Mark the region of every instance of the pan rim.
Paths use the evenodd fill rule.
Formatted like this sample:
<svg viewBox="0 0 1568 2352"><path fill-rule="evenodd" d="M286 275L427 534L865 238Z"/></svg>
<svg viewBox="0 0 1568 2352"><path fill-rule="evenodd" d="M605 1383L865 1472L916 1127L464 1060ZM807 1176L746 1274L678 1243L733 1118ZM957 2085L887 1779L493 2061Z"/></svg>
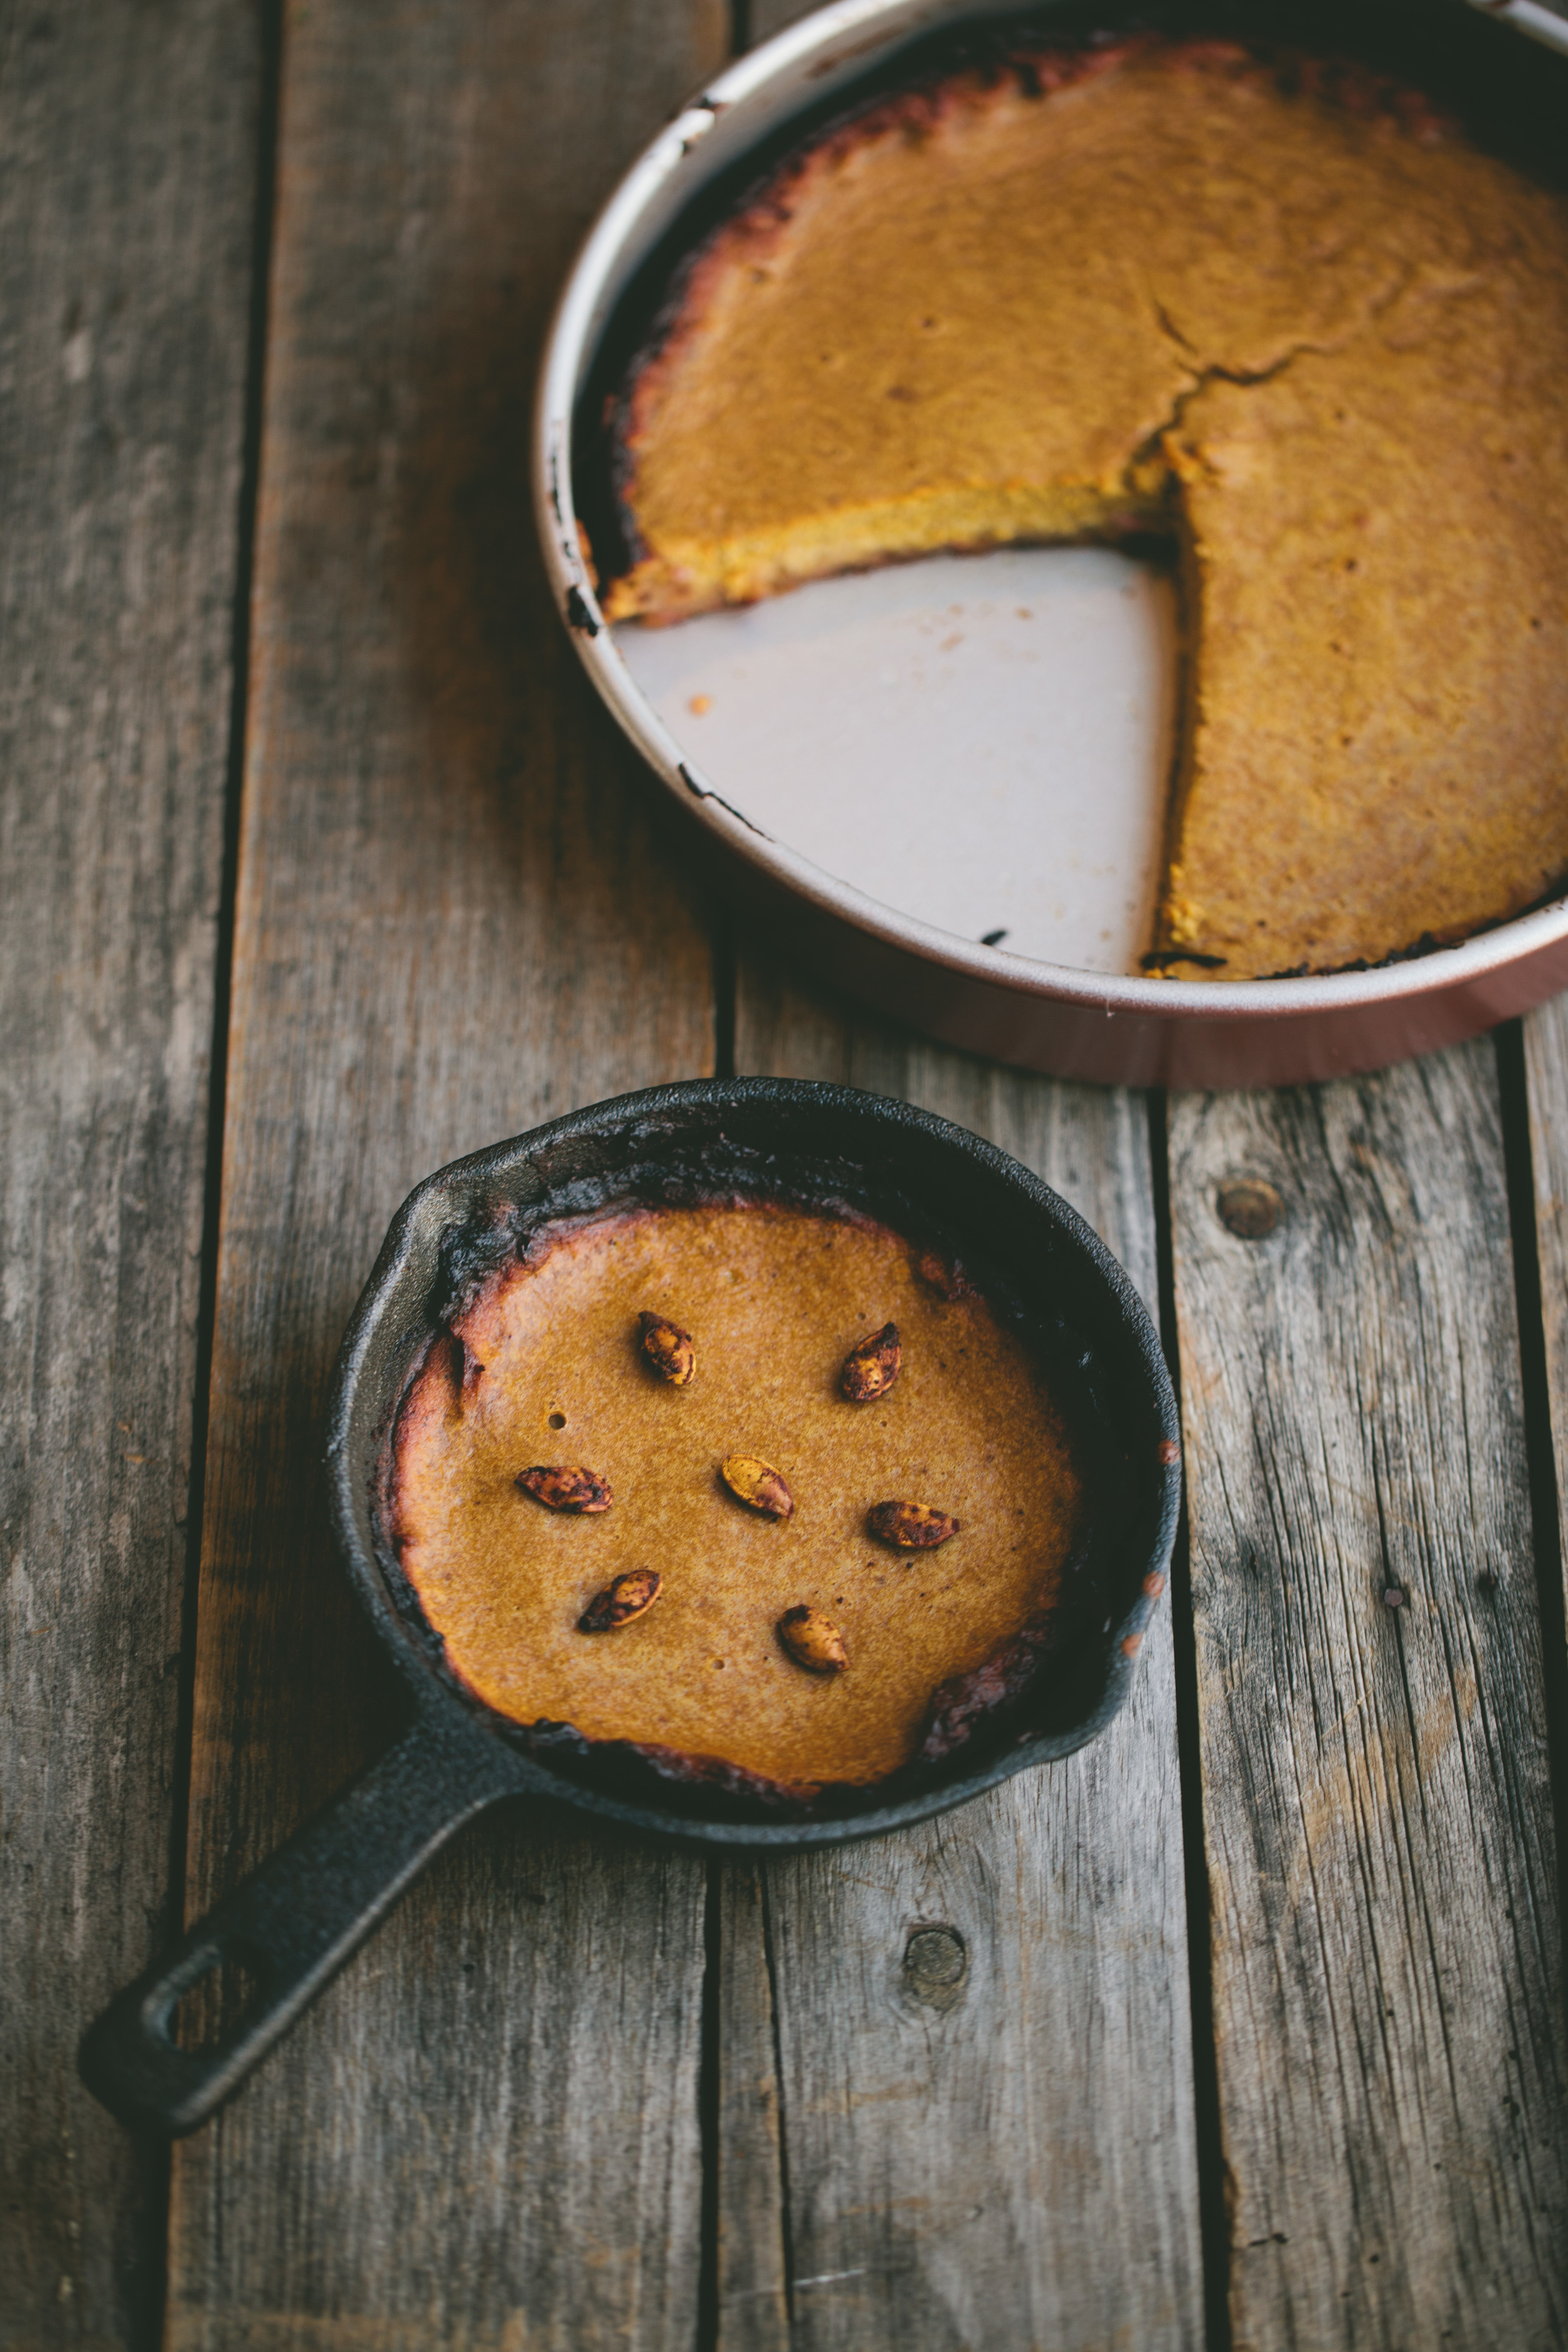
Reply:
<svg viewBox="0 0 1568 2352"><path fill-rule="evenodd" d="M668 790L714 841L763 880L880 949L889 949L998 997L1148 1022L1161 1030L1198 1024L1210 1031L1358 1013L1469 992L1499 972L1532 965L1568 940L1568 891L1458 941L1360 971L1268 979L1206 982L1092 971L971 941L872 898L768 835L729 803L668 730L631 675L603 614L580 541L572 464L574 405L613 298L608 290L651 209L687 179L697 193L692 160L726 114L785 80L826 74L838 64L975 16L1046 14L1048 0L837 0L731 63L658 133L611 193L577 251L548 328L533 406L532 460L536 520L551 588L578 656L612 715ZM1568 54L1568 21L1528 0L1447 0L1450 17L1485 16L1511 33Z"/></svg>

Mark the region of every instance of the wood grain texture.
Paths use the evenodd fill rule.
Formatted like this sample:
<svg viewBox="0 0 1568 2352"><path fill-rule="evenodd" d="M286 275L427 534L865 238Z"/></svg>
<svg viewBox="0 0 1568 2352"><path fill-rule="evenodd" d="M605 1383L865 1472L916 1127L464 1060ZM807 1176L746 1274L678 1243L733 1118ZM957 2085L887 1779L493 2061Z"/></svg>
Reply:
<svg viewBox="0 0 1568 2352"><path fill-rule="evenodd" d="M647 816L651 799L586 689L542 580L526 488L526 422L538 341L574 243L618 168L720 55L722 27L708 5L315 4L289 16L262 462L198 1662L189 1908L202 1908L385 1735L390 1685L325 1545L318 1471L322 1391L339 1335L394 1208L433 1166L576 1104L711 1066L713 1012L707 935ZM168 2340L177 2348L319 2345L685 2346L696 2301L699 2206L696 2091L702 1955L701 1870L506 1816L461 1843L223 2118L175 2154Z"/></svg>
<svg viewBox="0 0 1568 2352"><path fill-rule="evenodd" d="M1568 1575L1568 998L1558 996L1522 1023L1542 1325L1546 1353L1552 1447L1555 1467L1561 1560Z"/></svg>
<svg viewBox="0 0 1568 2352"><path fill-rule="evenodd" d="M1107 1736L1068 1763L1024 1775L961 1811L895 1838L767 1867L768 1958L776 2000L794 2343L816 2352L919 2346L921 2352L1190 2347L1203 2341L1185 1921L1170 1616L1156 1618L1132 1701ZM1056 1184L1101 1232L1152 1303L1155 1286L1154 1223L1145 1114L1139 1097L1058 1085L971 1060L795 990L743 961L737 997L736 1056L741 1070L826 1077L908 1097L993 1139ZM744 2305L721 2312L723 2352L752 2345ZM721 2150L721 2199L738 2155ZM911 1949L911 1937L935 1927L950 1934Z"/></svg>
<svg viewBox="0 0 1568 2352"><path fill-rule="evenodd" d="M721 2346L743 2346L746 2352L785 2352L790 2341L788 2263L779 2104L777 2025L770 1971L766 1871L753 1864L717 1867L720 1904L719 2129L709 2160L717 2162L716 2295Z"/></svg>
<svg viewBox="0 0 1568 2352"><path fill-rule="evenodd" d="M1557 1896L1512 1271L1492 1045L1486 1040L1373 1079L1266 1096L1181 1099L1172 1118L1172 1190L1188 1470L1220 2101L1231 2191L1233 2327L1236 2347L1542 2347L1561 2343L1565 2313L1564 2073ZM1240 1239L1220 1221L1220 1189L1243 1175L1274 1186L1283 1213L1267 1237Z"/></svg>
<svg viewBox="0 0 1568 2352"><path fill-rule="evenodd" d="M0 1128L0 1534L3 1538L0 1941L0 2346L150 2346L161 2292L163 2158L138 2148L77 2084L75 2046L89 2018L166 1937L217 912L220 894L259 70L250 9L221 0L109 11L68 5L8 10L0 23L0 995L5 1019Z"/></svg>
<svg viewBox="0 0 1568 2352"><path fill-rule="evenodd" d="M801 18L814 12L820 0L744 0L744 27L753 46L773 37Z"/></svg>

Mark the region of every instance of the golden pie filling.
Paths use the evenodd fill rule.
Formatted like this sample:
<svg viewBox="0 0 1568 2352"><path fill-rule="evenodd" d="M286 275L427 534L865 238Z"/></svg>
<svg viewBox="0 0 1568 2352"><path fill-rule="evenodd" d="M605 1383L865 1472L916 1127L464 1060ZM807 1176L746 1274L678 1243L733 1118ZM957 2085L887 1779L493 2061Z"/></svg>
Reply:
<svg viewBox="0 0 1568 2352"><path fill-rule="evenodd" d="M636 367L614 429L627 562L601 585L607 615L659 622L766 595L812 577L942 548L1169 532L1181 551L1186 622L1184 712L1152 965L1193 979L1330 971L1456 940L1537 901L1568 871L1568 215L1563 197L1476 147L1420 96L1358 67L1142 35L1110 47L1026 56L886 100L803 151L694 257L658 345Z"/></svg>
<svg viewBox="0 0 1568 2352"><path fill-rule="evenodd" d="M1083 1482L1065 1423L1029 1348L952 1269L870 1223L754 1203L628 1212L552 1229L487 1282L415 1378L394 1428L388 1514L396 1559L458 1680L518 1725L570 1726L588 1742L627 1742L670 1764L712 1762L796 1795L880 1780L917 1757L940 1688L995 1669L1000 1654L1046 1625L1083 1516Z"/></svg>

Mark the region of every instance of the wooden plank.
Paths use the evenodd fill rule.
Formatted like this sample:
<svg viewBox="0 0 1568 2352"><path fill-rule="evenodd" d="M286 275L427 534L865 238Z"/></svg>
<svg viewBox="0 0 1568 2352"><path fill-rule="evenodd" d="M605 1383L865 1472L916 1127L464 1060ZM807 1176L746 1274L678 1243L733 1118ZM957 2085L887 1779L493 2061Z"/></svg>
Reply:
<svg viewBox="0 0 1568 2352"><path fill-rule="evenodd" d="M875 2352L875 2347L1184 2347L1203 2341L1185 1916L1170 1616L1161 1613L1145 1645L1145 1669L1129 1707L1105 1738L1068 1763L1021 1777L958 1814L847 1853L767 1865L767 1963L776 1998L793 2341L814 2351ZM1153 1305L1155 1232L1144 1103L1138 1097L1060 1085L971 1060L798 990L742 961L737 1001L736 1060L742 1070L822 1076L909 1097L990 1137L1048 1179L1094 1222ZM724 2351L753 2342L745 2306L721 2311ZM745 2043L756 2032L751 2013L733 2012L725 2032ZM740 2159L732 2144L721 2151L721 2196Z"/></svg>
<svg viewBox="0 0 1568 2352"><path fill-rule="evenodd" d="M708 940L671 858L650 827L652 796L581 679L536 561L526 481L526 414L542 328L577 236L619 167L721 53L716 11L705 5L352 5L317 0L287 30L226 1148L219 1303L199 1626L190 1909L203 1907L385 1735L390 1685L328 1556L316 1470L323 1387L337 1339L390 1214L413 1181L438 1163L573 1105L711 1066L713 1013ZM225 2116L175 2155L168 2341L174 2347L685 2346L696 2301L700 2221L697 2083L703 1947L701 1869L510 1814L461 1842Z"/></svg>
<svg viewBox="0 0 1568 2352"><path fill-rule="evenodd" d="M1561 2342L1565 2313L1564 2105L1560 1933L1519 1353L1493 1046L1485 1041L1376 1078L1265 1096L1181 1099L1172 1119L1172 1191L1184 1402L1220 2099L1231 2195L1235 2345L1533 2347ZM1279 1223L1257 1239L1226 1228L1227 1189L1245 1177L1274 1188Z"/></svg>
<svg viewBox="0 0 1568 2352"><path fill-rule="evenodd" d="M744 30L750 46L766 40L814 10L819 0L742 0Z"/></svg>
<svg viewBox="0 0 1568 2352"><path fill-rule="evenodd" d="M5 1867L0 1882L0 2342L31 2347L152 2344L162 2290L163 2161L129 2138L77 2084L75 2047L86 2021L169 1933L171 1834L198 1321L216 923L221 881L259 75L252 10L223 0L109 11L67 5L8 12L0 35L0 278L5 292L0 342L0 890L5 1072L0 1138L1 1528L6 1569L0 1642L7 1728L0 1770Z"/></svg>
<svg viewBox="0 0 1568 2352"><path fill-rule="evenodd" d="M777 2029L769 1962L767 1874L760 1867L737 1864L716 1873L720 1902L719 2123L715 2145L707 2154L718 2173L709 2193L716 2207L715 2262L719 2344L752 2352L785 2352L790 2341L788 2267L779 2105Z"/></svg>
<svg viewBox="0 0 1568 2352"><path fill-rule="evenodd" d="M1542 1313L1559 1527L1560 1564L1568 1570L1568 998L1557 996L1522 1023Z"/></svg>

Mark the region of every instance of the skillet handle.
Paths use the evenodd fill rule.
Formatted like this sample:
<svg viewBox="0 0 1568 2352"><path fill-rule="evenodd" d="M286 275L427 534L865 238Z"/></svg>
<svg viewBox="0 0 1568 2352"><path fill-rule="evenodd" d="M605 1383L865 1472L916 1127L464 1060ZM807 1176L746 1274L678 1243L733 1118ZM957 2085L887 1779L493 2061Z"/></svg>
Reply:
<svg viewBox="0 0 1568 2352"><path fill-rule="evenodd" d="M526 1768L490 1734L432 1713L422 1716L401 1741L339 1793L181 1939L171 1954L113 2000L84 2035L78 2062L86 2086L122 2121L138 2128L174 2137L193 2130L235 2091L458 1828L483 1808L524 1786ZM169 2032L174 2011L184 1996L226 1959L242 1965L258 1989L235 2035L212 2047L183 2051Z"/></svg>

